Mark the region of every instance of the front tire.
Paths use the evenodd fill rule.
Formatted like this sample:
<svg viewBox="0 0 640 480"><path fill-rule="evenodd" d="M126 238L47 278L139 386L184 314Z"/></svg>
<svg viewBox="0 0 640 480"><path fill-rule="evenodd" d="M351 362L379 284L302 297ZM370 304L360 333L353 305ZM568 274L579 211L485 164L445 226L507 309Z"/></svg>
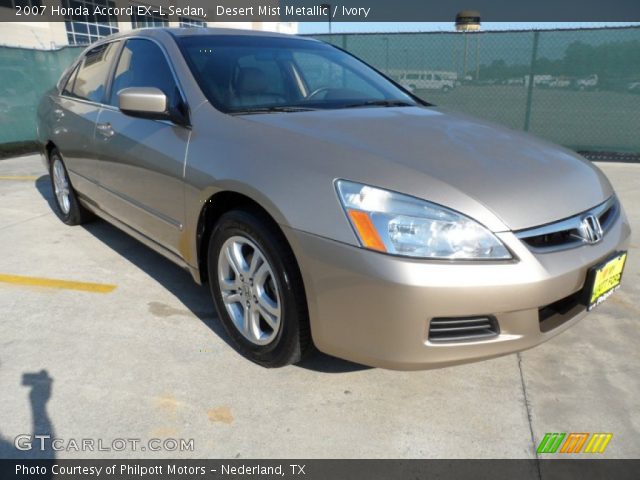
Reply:
<svg viewBox="0 0 640 480"><path fill-rule="evenodd" d="M311 345L307 306L301 276L292 252L282 233L257 211L233 210L223 215L214 228L210 238L208 250L208 275L211 292L219 317L235 348L243 355L254 362L265 367L280 367L300 361Z"/></svg>
<svg viewBox="0 0 640 480"><path fill-rule="evenodd" d="M67 170L60 154L55 148L50 155L50 169L49 173L51 182L51 186L54 194L54 210L57 216L66 224L71 226L78 225L88 222L92 219L92 214L84 207L78 201L77 195L70 182Z"/></svg>

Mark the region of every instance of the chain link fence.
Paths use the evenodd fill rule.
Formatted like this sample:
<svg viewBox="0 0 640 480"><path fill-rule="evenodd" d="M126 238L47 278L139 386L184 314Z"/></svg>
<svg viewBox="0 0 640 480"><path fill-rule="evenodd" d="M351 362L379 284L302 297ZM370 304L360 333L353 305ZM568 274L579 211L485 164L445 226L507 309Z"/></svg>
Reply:
<svg viewBox="0 0 640 480"><path fill-rule="evenodd" d="M45 92L55 85L63 71L70 65L84 47L70 47L54 51L46 51L6 47L0 47L0 144L8 143L33 141L36 137L36 110L40 99Z"/></svg>
<svg viewBox="0 0 640 480"><path fill-rule="evenodd" d="M439 106L467 113L521 130L529 131L545 139L582 151L640 152L640 27L624 28L549 30L539 31L399 33L312 35L318 39L331 43L356 55L413 91L416 95Z"/></svg>
<svg viewBox="0 0 640 480"><path fill-rule="evenodd" d="M552 141L580 151L640 152L640 27L577 30L515 31L467 33L398 33L313 35L318 39L329 42L355 54L407 87L420 97L439 106L464 112L518 129L525 130ZM39 99L43 93L53 86L63 71L79 53L80 48L71 47L55 51L42 51L0 47L0 143L29 141L36 138L35 113Z"/></svg>

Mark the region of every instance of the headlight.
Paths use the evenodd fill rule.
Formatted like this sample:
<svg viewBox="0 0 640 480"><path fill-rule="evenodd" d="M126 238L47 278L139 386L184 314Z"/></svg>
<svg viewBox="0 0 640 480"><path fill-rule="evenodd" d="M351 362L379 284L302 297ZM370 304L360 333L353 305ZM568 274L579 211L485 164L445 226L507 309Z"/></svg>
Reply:
<svg viewBox="0 0 640 480"><path fill-rule="evenodd" d="M367 248L392 254L414 257L440 259L511 259L511 255L504 245L488 230L478 223L459 213L429 202L405 195L377 188L339 179L336 183L339 198L362 245Z"/></svg>

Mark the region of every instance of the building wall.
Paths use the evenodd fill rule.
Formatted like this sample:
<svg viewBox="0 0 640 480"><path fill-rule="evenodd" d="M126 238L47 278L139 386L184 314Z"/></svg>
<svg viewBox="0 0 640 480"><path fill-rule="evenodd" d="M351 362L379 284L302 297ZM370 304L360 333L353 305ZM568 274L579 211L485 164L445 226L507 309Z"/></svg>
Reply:
<svg viewBox="0 0 640 480"><path fill-rule="evenodd" d="M0 24L0 45L38 49L45 50L56 49L68 45L66 30L64 22L8 22Z"/></svg>
<svg viewBox="0 0 640 480"><path fill-rule="evenodd" d="M57 49L69 45L65 23L61 22L7 22L0 24L0 46L6 46L50 50ZM225 22L205 21L206 26L212 27L248 29L294 34L298 32L298 24L294 22ZM120 32L132 30L132 21L125 17L120 17L117 22L117 26ZM149 5L169 5L168 0L146 0L142 3ZM131 4L130 0L115 0L116 7L125 7ZM61 5L61 0L43 0L42 5ZM180 27L179 22L169 22L168 27ZM214 11L210 9L206 18L215 18Z"/></svg>

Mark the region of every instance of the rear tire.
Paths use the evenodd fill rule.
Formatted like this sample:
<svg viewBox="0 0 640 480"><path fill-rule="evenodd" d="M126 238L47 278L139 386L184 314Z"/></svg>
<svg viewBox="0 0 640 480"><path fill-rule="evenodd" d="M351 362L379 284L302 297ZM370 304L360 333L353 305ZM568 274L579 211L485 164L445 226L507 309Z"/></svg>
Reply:
<svg viewBox="0 0 640 480"><path fill-rule="evenodd" d="M280 231L257 210L233 210L224 214L215 225L209 241L207 263L210 290L220 319L235 348L244 356L258 364L269 368L280 367L300 361L310 348L311 344L307 305L301 276L293 254L286 240Z"/></svg>
<svg viewBox="0 0 640 480"><path fill-rule="evenodd" d="M53 149L49 155L50 161L50 168L49 173L52 190L54 194L54 211L61 221L70 226L79 225L90 221L93 217L92 213L80 204L78 200L77 195L71 184L68 173L58 149Z"/></svg>

